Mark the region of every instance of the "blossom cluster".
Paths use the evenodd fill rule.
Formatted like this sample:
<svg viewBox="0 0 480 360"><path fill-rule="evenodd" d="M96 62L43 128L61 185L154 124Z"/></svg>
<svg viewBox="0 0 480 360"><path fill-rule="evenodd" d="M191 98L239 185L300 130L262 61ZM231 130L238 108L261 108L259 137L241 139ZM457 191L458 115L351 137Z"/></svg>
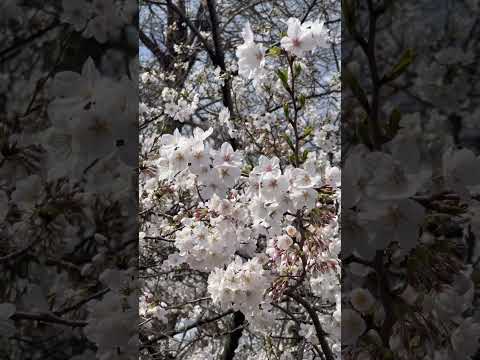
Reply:
<svg viewBox="0 0 480 360"><path fill-rule="evenodd" d="M208 290L212 297L213 302L221 307L225 310L232 309L241 311L246 315L250 322L255 321L257 317L262 318L271 306L268 302L264 300L264 291L269 287L271 280L267 271L263 269L262 258L256 257L243 263L242 259L238 257L227 266L225 270L221 268L216 268L210 273L208 281Z"/></svg>
<svg viewBox="0 0 480 360"><path fill-rule="evenodd" d="M255 22L241 24L243 41L236 49L237 62L226 56L224 65L206 66L189 68L187 62L175 64L178 74L156 73L156 67L147 62L140 78L140 86L145 95L140 111L143 124L139 201L142 220L140 238L142 253L144 295L141 302L142 331L157 350L174 351L181 349L181 341L203 338L205 330L194 325L201 324L211 315L218 320L208 326L209 330L224 332L228 314L243 315L247 322L235 324L229 334L247 327L254 338L241 337L236 352L241 359L253 353L274 355L269 342L286 329L305 341L310 355L330 349L338 357L340 346L340 246L338 208L340 200L339 140L335 106L314 100L316 89L311 83L313 77L324 79L328 88L338 86L338 80L317 64L310 54L314 51L330 51L328 30L322 21L302 21L292 18L285 24L288 29L276 46L267 48ZM194 357L207 358L218 351L219 341L214 340L211 344L201 344L186 351ZM290 296L305 298L315 310L309 312ZM159 330L180 341L176 345L164 342ZM279 340L281 348L300 348L300 343ZM326 333L318 332L308 316L319 319ZM188 46L174 47L183 54L193 54L194 48ZM296 315L282 319L284 305ZM226 315L218 318L218 308ZM230 101L225 92L232 92ZM216 101L221 93L223 102Z"/></svg>
<svg viewBox="0 0 480 360"><path fill-rule="evenodd" d="M138 335L136 329L132 324L136 323L138 316L138 289L135 278L135 269L132 268L127 271L123 271L108 269L104 271L100 274L100 280L111 290L100 300L94 300L88 303L88 324L85 328L85 332L87 337L98 346L97 357L103 359L131 359L138 355Z"/></svg>
<svg viewBox="0 0 480 360"><path fill-rule="evenodd" d="M288 27L287 36L283 37L280 43L281 47L290 53L299 57L303 57L308 52L313 50L318 47L325 47L327 44L327 35L323 23L318 20L315 23L310 21L301 23L299 19L294 18L290 18L287 23ZM239 74L247 78L252 79L262 74L263 68L265 65L265 59L266 51L261 44L256 44L254 40L254 34L248 21L242 33L244 43L238 47L236 53L238 60Z"/></svg>
<svg viewBox="0 0 480 360"><path fill-rule="evenodd" d="M118 40L124 26L131 23L137 11L136 3L131 1L99 0L95 0L91 2L86 2L71 0L62 0L63 11L61 15L61 21L70 25L77 31L82 32L83 36L87 38L93 38L100 43L105 43L110 40Z"/></svg>
<svg viewBox="0 0 480 360"><path fill-rule="evenodd" d="M340 171L326 160L320 161L312 152L301 168L281 165L279 158L260 156L257 165L250 170L248 175L242 172L243 161L241 152L235 151L229 143L223 143L219 151L212 148L207 141L213 129L205 131L195 127L192 137L183 136L177 131L172 135L163 135L160 141L159 158L155 160L165 181L172 181L194 189L201 201L193 216L181 219L181 229L175 232L175 246L179 251L170 255L164 266L171 267L186 263L190 268L211 273L208 280L208 289L214 303L226 309L233 308L243 311L252 324L262 327L267 319L271 319L270 310L273 297L282 293L272 288L272 280L277 276L301 276L303 254L306 266L323 277L332 274L332 281L339 270L338 254L339 248L338 230L334 216L325 218L323 227L310 226L306 230L319 239L314 243L301 238L308 235L295 228L296 214L308 214L318 206L318 188L338 190L340 183ZM326 284L322 284L320 294L325 300L335 303L340 300L337 296L324 294L323 289ZM267 239L262 251L258 251L258 239L263 237ZM338 278L330 284L332 294L338 291ZM241 257L250 259L244 262Z"/></svg>
<svg viewBox="0 0 480 360"><path fill-rule="evenodd" d="M162 98L165 103L164 108L165 114L169 116L173 119L178 121L182 123L191 118L197 109L199 100L197 94L190 102L186 99L179 96L173 89L169 88L165 88L162 92Z"/></svg>

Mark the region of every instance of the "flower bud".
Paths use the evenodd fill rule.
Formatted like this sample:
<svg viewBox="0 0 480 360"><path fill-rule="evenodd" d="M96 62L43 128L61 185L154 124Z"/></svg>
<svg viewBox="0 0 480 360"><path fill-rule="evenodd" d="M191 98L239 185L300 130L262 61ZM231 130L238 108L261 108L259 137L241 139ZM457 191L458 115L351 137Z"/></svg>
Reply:
<svg viewBox="0 0 480 360"><path fill-rule="evenodd" d="M290 225L286 228L286 231L289 236L293 238L296 236L297 232L296 228Z"/></svg>

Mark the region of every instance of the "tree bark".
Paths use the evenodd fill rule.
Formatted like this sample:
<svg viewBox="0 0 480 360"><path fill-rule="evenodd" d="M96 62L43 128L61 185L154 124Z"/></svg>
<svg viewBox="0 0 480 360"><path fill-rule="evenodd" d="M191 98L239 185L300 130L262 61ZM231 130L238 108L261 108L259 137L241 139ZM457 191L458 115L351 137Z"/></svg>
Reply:
<svg viewBox="0 0 480 360"><path fill-rule="evenodd" d="M232 328L231 332L227 336L224 346L224 352L223 350L222 360L230 360L234 359L236 349L237 349L239 342L243 332L242 326L245 320L245 317L242 312L236 311L233 315L232 324Z"/></svg>

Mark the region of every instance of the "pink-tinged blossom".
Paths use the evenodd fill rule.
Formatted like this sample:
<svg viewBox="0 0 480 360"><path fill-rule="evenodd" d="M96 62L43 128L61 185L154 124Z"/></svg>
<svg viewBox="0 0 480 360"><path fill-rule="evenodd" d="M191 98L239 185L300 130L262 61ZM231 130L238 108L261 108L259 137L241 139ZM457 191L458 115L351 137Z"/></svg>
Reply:
<svg viewBox="0 0 480 360"><path fill-rule="evenodd" d="M247 22L242 33L244 43L237 48L236 54L239 60L238 59L239 74L244 77L250 79L254 78L264 66L264 56L265 52L262 46L255 43L254 40L254 35L251 28L250 24Z"/></svg>
<svg viewBox="0 0 480 360"><path fill-rule="evenodd" d="M290 53L302 58L306 52L311 51L318 47L325 47L327 36L323 23L318 20L315 22L306 22L302 24L299 19L294 18L290 18L287 23L288 25L287 36L281 39L281 46Z"/></svg>

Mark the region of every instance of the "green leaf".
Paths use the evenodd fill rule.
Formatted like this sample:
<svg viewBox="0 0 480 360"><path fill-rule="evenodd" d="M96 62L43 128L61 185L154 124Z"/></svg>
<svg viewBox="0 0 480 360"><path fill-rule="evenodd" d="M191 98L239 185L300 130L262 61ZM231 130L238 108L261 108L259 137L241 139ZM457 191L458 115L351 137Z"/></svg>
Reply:
<svg viewBox="0 0 480 360"><path fill-rule="evenodd" d="M281 55L282 51L282 49L281 48L277 46L274 46L269 49L268 54L269 55L273 57L277 57Z"/></svg>
<svg viewBox="0 0 480 360"><path fill-rule="evenodd" d="M302 138L306 138L311 135L313 134L314 130L315 129L311 126L307 126L304 131L304 132L302 136Z"/></svg>
<svg viewBox="0 0 480 360"><path fill-rule="evenodd" d="M401 113L397 108L393 109L389 119L387 133L390 138L393 138L397 133L399 129L399 124L402 117Z"/></svg>
<svg viewBox="0 0 480 360"><path fill-rule="evenodd" d="M289 106L288 102L285 102L283 105L283 110L286 118L289 119Z"/></svg>
<svg viewBox="0 0 480 360"><path fill-rule="evenodd" d="M48 221L51 221L61 214L61 210L57 208L53 207L44 207L38 209L37 212L40 217Z"/></svg>
<svg viewBox="0 0 480 360"><path fill-rule="evenodd" d="M382 350L382 359L385 360L390 360L394 359L394 357L392 351L387 349L383 349L385 350Z"/></svg>
<svg viewBox="0 0 480 360"><path fill-rule="evenodd" d="M304 94L301 94L299 97L299 103L301 108L304 108L306 103L306 98Z"/></svg>
<svg viewBox="0 0 480 360"><path fill-rule="evenodd" d="M415 57L414 51L411 49L407 49L402 56L399 61L392 69L388 74L386 74L382 80L383 83L386 83L392 81L397 78L405 72L408 67L408 66L412 64Z"/></svg>
<svg viewBox="0 0 480 360"><path fill-rule="evenodd" d="M360 121L357 126L357 136L361 143L367 145L371 144L368 123L368 117L366 117Z"/></svg>
<svg viewBox="0 0 480 360"><path fill-rule="evenodd" d="M292 150L295 151L295 148L293 142L290 137L286 134L284 134L283 137L284 139Z"/></svg>
<svg viewBox="0 0 480 360"><path fill-rule="evenodd" d="M296 164L296 159L294 154L290 154L288 158L290 163L294 165Z"/></svg>
<svg viewBox="0 0 480 360"><path fill-rule="evenodd" d="M358 81L353 74L346 65L342 70L342 77L345 84L350 88L357 99L366 111L369 112L370 107L367 96L360 85Z"/></svg>
<svg viewBox="0 0 480 360"><path fill-rule="evenodd" d="M289 91L288 78L288 70L280 70L280 69L276 71L278 78L281 80L282 84L287 91Z"/></svg>
<svg viewBox="0 0 480 360"><path fill-rule="evenodd" d="M309 152L308 150L304 150L302 157L302 162L305 162L307 160Z"/></svg>
<svg viewBox="0 0 480 360"><path fill-rule="evenodd" d="M246 176L248 176L252 170L253 168L254 167L250 164L246 164L242 169L242 174Z"/></svg>
<svg viewBox="0 0 480 360"><path fill-rule="evenodd" d="M302 66L300 64L296 64L294 67L294 73L295 77L297 77L301 74L302 70Z"/></svg>

